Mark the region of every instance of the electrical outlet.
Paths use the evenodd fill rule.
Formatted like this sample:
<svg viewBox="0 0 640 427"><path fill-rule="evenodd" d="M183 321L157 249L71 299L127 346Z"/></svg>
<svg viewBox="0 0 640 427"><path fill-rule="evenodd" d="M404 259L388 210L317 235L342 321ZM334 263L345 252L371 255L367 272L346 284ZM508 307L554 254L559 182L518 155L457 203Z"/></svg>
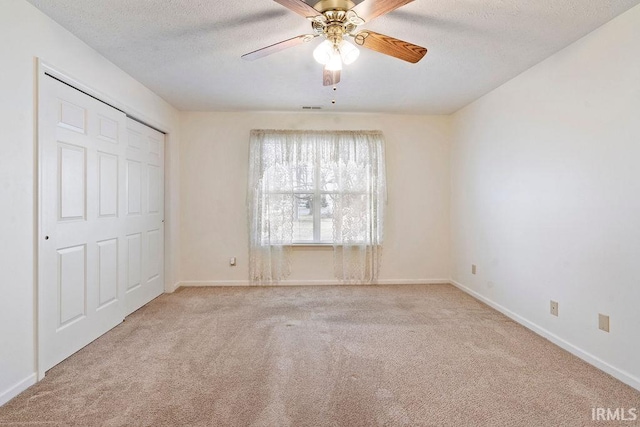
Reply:
<svg viewBox="0 0 640 427"><path fill-rule="evenodd" d="M232 266L236 266L236 257L231 257L229 260L229 265Z"/></svg>
<svg viewBox="0 0 640 427"><path fill-rule="evenodd" d="M599 329L606 332L610 332L610 320L608 315L600 314L599 315Z"/></svg>
<svg viewBox="0 0 640 427"><path fill-rule="evenodd" d="M471 269L472 274L474 274L475 276L477 269L477 268L475 264L472 264Z"/></svg>
<svg viewBox="0 0 640 427"><path fill-rule="evenodd" d="M556 316L556 318L559 314L559 311L558 302L551 300L550 303L550 314Z"/></svg>

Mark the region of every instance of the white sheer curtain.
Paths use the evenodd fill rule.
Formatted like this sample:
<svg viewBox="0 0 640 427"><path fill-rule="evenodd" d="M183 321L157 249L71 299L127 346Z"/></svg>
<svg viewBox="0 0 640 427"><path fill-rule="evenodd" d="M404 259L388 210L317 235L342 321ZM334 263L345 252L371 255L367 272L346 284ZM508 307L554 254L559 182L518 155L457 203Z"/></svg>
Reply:
<svg viewBox="0 0 640 427"><path fill-rule="evenodd" d="M384 140L381 131L295 131L253 130L251 134L248 192L247 197L250 244L250 279L255 282L276 282L287 277L290 272L289 252L292 244L298 243L300 224L297 219L301 193L313 194L313 202L318 204L315 216L323 215L314 221L314 243L332 244L334 249L334 269L337 279L346 282L371 282L376 280L380 264L386 194ZM323 211L319 208L320 204L326 207Z"/></svg>
<svg viewBox="0 0 640 427"><path fill-rule="evenodd" d="M342 281L355 283L371 282L377 279L381 259L384 216L384 209L386 202L385 160L383 135L379 132L347 132L334 134L330 143L321 145L322 163L333 168L338 192L334 204L333 221L334 267L335 277Z"/></svg>

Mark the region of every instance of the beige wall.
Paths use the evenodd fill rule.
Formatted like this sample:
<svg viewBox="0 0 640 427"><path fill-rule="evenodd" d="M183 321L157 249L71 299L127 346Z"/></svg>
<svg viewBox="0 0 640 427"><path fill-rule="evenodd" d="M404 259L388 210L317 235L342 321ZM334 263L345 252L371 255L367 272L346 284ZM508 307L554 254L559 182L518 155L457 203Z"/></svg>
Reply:
<svg viewBox="0 0 640 427"><path fill-rule="evenodd" d="M453 278L480 298L510 313L521 322L632 385L640 388L639 346L640 300L638 250L640 243L638 182L640 151L640 58L637 53L640 36L640 5L452 116L427 116L301 113L180 113L23 0L4 0L0 17L0 35L11 42L0 45L3 67L0 82L0 238L0 405L35 380L35 165L36 57L44 60L171 132L167 154L167 241L172 250L167 259L168 282L182 281L215 284L244 284L247 279L247 230L245 206L249 130L253 128L310 129L381 129L386 135L389 199L382 281L423 282ZM296 282L333 281L331 250L301 247L294 253L291 279ZM611 332L607 334L597 330L597 312L611 314ZM560 301L560 317L548 316L549 299ZM228 266L229 256L238 256L238 267ZM478 275L470 275L470 263L478 264Z"/></svg>
<svg viewBox="0 0 640 427"><path fill-rule="evenodd" d="M449 118L445 116L408 116L398 115L299 113L183 113L182 121L181 168L182 232L182 278L184 282L243 284L248 280L247 258L248 252L247 222L245 203L248 167L249 131L253 129L376 129L384 131L386 141L388 190L389 194L381 281L404 282L446 281L449 277ZM291 281L297 283L319 281L324 283L334 280L332 250L324 248L294 248ZM238 257L238 267L230 267L227 260L232 256Z"/></svg>
<svg viewBox="0 0 640 427"><path fill-rule="evenodd" d="M36 332L35 266L36 174L35 156L36 152L36 58L39 58L103 94L156 125L170 131L170 141L167 151L168 175L172 181L168 186L167 237L170 246L177 250L178 233L177 224L173 219L179 216L177 198L178 172L178 112L161 99L24 0L3 0L0 9L0 56L2 60L0 89L0 239L0 405L35 381L36 362L35 358ZM169 252L167 280L177 280L176 252Z"/></svg>
<svg viewBox="0 0 640 427"><path fill-rule="evenodd" d="M480 297L562 346L635 387L640 388L640 139L640 6L637 6L455 114L452 150L452 277ZM611 333L598 331L598 313L609 314L611 321ZM550 299L559 302L559 317L549 314ZM471 263L479 265L477 275L471 275Z"/></svg>

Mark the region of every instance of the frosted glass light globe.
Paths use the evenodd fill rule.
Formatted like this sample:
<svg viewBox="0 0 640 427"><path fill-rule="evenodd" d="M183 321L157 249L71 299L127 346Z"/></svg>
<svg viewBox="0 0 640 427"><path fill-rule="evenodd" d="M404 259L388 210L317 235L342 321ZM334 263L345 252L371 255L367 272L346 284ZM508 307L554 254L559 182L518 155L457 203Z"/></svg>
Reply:
<svg viewBox="0 0 640 427"><path fill-rule="evenodd" d="M358 48L352 44L344 40L339 47L340 55L344 64L348 65L354 62L359 56L360 52Z"/></svg>
<svg viewBox="0 0 640 427"><path fill-rule="evenodd" d="M342 70L342 62L340 53L338 51L334 50L331 55L330 59L326 64L325 66L327 70L334 71L338 71Z"/></svg>
<svg viewBox="0 0 640 427"><path fill-rule="evenodd" d="M319 63L323 65L327 64L330 60L333 54L334 50L333 44L328 40L326 40L320 44L314 49L313 54L314 59Z"/></svg>

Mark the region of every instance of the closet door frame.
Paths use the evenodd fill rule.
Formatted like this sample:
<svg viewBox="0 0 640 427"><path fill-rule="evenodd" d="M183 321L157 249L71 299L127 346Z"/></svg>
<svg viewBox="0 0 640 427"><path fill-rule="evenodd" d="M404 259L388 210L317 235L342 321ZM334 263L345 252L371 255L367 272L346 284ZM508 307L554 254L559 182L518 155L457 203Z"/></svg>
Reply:
<svg viewBox="0 0 640 427"><path fill-rule="evenodd" d="M43 283L42 270L40 266L40 259L42 255L45 233L43 229L42 207L42 199L43 177L41 161L42 155L40 112L42 94L40 89L42 80L53 78L76 89L95 99L123 112L128 116L164 134L164 152L167 154L170 138L169 126L151 119L120 102L82 82L83 80L76 78L37 57L35 67L36 67L34 123L35 139L34 171L36 175L34 205L34 253L35 257L34 268L35 287L34 292L34 354L35 358L34 363L38 381L42 380L46 373L42 355L42 333L44 329L42 311L43 303L43 290L40 284ZM168 284L168 255L172 251L165 232L163 241L164 253L163 275L164 279L164 292L172 292L175 287ZM167 156L165 156L163 165L165 170L164 179L162 183L165 193L163 210L166 216L168 201L167 186L167 178L169 174L167 170Z"/></svg>

